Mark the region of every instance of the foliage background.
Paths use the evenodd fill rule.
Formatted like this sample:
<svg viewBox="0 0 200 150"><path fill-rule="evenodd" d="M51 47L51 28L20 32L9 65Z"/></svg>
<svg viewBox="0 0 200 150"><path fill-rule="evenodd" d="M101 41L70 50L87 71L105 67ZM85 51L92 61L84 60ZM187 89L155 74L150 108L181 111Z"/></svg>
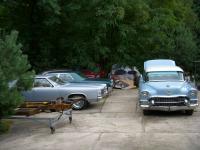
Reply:
<svg viewBox="0 0 200 150"><path fill-rule="evenodd" d="M99 0L0 0L0 121L3 116L11 114L13 110L22 100L20 91L25 90L31 87L34 71L38 72L54 68L72 68L76 69L85 68L94 68L96 64L100 64L103 69L109 71L112 64L124 64L132 66L136 66L142 71L144 61L150 59L166 58L173 59L186 71L194 73L193 61L200 60L200 0ZM8 83L13 80L17 80L16 86L9 88Z"/></svg>
<svg viewBox="0 0 200 150"><path fill-rule="evenodd" d="M19 38L23 45L23 53L29 55L29 60L33 68L38 72L46 69L55 68L78 68L87 67L92 68L97 64L101 64L103 68L109 70L112 64L119 63L137 66L141 69L144 61L148 59L163 58L170 58L175 60L178 64L188 71L192 71L192 61L199 59L199 11L200 4L199 0L190 1L184 0L103 0L71 0L3 0L0 4L0 27L7 30L15 29L19 31Z"/></svg>

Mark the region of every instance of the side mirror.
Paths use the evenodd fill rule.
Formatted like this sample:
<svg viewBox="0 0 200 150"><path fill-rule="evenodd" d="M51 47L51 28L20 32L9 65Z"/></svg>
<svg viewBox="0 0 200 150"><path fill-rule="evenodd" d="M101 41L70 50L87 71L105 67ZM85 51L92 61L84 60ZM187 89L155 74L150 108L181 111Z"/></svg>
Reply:
<svg viewBox="0 0 200 150"><path fill-rule="evenodd" d="M191 76L185 76L185 79L187 82L191 82L190 77Z"/></svg>

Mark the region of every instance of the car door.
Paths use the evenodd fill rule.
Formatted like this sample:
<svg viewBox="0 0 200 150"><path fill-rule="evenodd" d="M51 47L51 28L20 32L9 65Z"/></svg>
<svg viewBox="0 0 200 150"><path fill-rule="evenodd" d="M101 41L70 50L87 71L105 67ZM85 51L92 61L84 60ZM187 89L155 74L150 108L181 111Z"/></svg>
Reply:
<svg viewBox="0 0 200 150"><path fill-rule="evenodd" d="M32 90L33 100L36 101L52 101L56 100L59 96L58 89L51 84L46 78L36 78L34 82L34 86Z"/></svg>

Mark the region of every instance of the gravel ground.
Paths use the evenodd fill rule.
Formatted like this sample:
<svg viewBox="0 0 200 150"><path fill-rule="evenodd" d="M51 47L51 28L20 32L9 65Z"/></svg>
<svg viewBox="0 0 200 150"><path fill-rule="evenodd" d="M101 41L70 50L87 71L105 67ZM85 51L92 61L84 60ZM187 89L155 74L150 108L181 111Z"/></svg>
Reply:
<svg viewBox="0 0 200 150"><path fill-rule="evenodd" d="M71 125L67 119L61 120L56 126L56 132L51 135L49 129L45 122L38 122L27 120L15 120L12 128L9 133L0 136L0 150L34 150L38 149L47 150L68 150L66 149L75 150L156 150L200 150L200 109L198 108L192 116L186 116L181 112L154 112L148 116L143 116L142 111L137 106L137 89L132 89L130 90L114 90L111 96L97 103L91 104L88 109L80 111L73 111L73 120ZM52 115L51 113L39 114L44 117Z"/></svg>

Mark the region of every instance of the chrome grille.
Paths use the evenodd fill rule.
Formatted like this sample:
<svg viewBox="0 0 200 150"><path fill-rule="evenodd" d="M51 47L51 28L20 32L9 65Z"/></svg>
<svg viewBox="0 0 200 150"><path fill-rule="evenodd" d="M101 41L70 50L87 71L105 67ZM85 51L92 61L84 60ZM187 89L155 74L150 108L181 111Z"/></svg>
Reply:
<svg viewBox="0 0 200 150"><path fill-rule="evenodd" d="M154 101L155 102L151 105L156 106L185 106L186 104L185 105L185 100L188 98L184 97L169 97L171 98L167 97L158 97L154 98L150 98L149 102L150 100L150 102Z"/></svg>
<svg viewBox="0 0 200 150"><path fill-rule="evenodd" d="M101 96L102 94L104 97L107 92L107 88L105 88L101 90Z"/></svg>
<svg viewBox="0 0 200 150"><path fill-rule="evenodd" d="M101 95L104 95L104 89L101 89Z"/></svg>

